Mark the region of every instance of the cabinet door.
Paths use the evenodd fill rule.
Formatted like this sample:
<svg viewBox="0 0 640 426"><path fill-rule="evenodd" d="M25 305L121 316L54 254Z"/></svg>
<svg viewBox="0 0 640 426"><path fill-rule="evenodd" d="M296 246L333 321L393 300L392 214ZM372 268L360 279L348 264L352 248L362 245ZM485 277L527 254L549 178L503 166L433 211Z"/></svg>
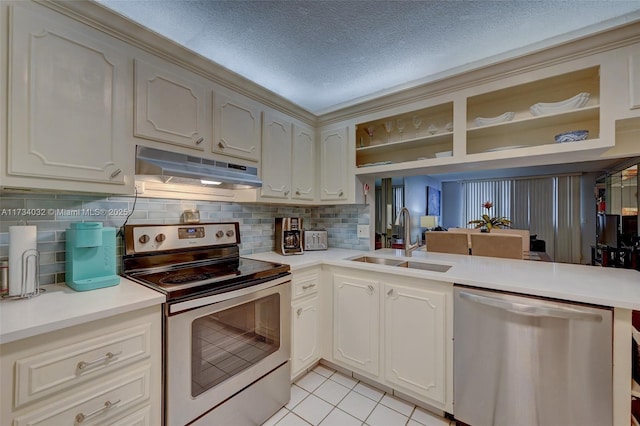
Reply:
<svg viewBox="0 0 640 426"><path fill-rule="evenodd" d="M285 199L289 199L291 192L291 175L292 149L291 151L292 139L291 132L292 124L287 120L281 116L270 113L265 113L263 127L262 154L262 160L261 165L263 185L261 189L261 196Z"/></svg>
<svg viewBox="0 0 640 426"><path fill-rule="evenodd" d="M126 122L128 89L127 56L120 52L116 41L84 25L33 4L15 4L11 9L9 105L9 142L7 172L9 176L37 177L53 181L78 181L74 189L87 190L83 183L114 184L104 192L128 192L127 188L116 185L133 184L134 150L129 147Z"/></svg>
<svg viewBox="0 0 640 426"><path fill-rule="evenodd" d="M446 293L421 289L385 284L384 289L384 314L385 340L384 345L385 379L401 389L406 389L443 404L445 403L446 340L445 323Z"/></svg>
<svg viewBox="0 0 640 426"><path fill-rule="evenodd" d="M320 358L319 297L317 296L298 302L292 304L292 377L294 377L305 368L310 366Z"/></svg>
<svg viewBox="0 0 640 426"><path fill-rule="evenodd" d="M322 131L320 144L321 154L320 200L342 200L347 198L347 171L348 167L347 158L347 128L341 128L339 129Z"/></svg>
<svg viewBox="0 0 640 426"><path fill-rule="evenodd" d="M311 200L315 200L315 187L316 183L315 170L316 159L315 148L315 139L313 130L295 125L294 126L292 161L292 175L291 179L292 185L292 199Z"/></svg>
<svg viewBox="0 0 640 426"><path fill-rule="evenodd" d="M334 360L339 361L350 367L377 375L379 374L379 282L343 275L333 274L333 303L334 345L333 350Z"/></svg>
<svg viewBox="0 0 640 426"><path fill-rule="evenodd" d="M134 132L135 136L195 149L202 151L207 144L211 144L211 117L207 89L193 81L189 81L187 71L183 71L179 74L173 73L168 70L136 59L135 64L135 109Z"/></svg>
<svg viewBox="0 0 640 426"><path fill-rule="evenodd" d="M238 97L231 97L221 94L215 94L215 117L214 126L215 142L213 148L213 152L259 162L261 153L261 111L259 107L248 100Z"/></svg>

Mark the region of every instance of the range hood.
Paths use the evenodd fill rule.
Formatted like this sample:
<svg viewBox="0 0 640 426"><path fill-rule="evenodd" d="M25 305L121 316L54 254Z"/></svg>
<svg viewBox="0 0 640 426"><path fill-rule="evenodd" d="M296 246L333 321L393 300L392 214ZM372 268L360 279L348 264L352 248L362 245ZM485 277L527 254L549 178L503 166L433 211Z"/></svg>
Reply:
<svg viewBox="0 0 640 426"><path fill-rule="evenodd" d="M229 189L244 189L261 187L262 183L258 176L258 171L256 167L247 166L165 151L148 147L136 146L136 176L141 178L150 177L159 178L165 183L185 184Z"/></svg>

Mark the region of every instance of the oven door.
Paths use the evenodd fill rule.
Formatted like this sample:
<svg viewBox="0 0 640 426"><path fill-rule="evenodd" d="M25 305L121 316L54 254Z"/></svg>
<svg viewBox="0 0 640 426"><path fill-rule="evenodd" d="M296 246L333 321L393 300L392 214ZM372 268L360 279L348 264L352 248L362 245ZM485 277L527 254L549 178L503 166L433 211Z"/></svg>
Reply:
<svg viewBox="0 0 640 426"><path fill-rule="evenodd" d="M290 325L289 312L291 285L289 276L250 287L211 297L206 297L170 306L170 311L178 311L182 308L189 309L166 317L165 351L165 425L184 425L203 415L283 364L290 359ZM204 306L194 307L193 303L208 303ZM251 403L247 402L246 409L251 410ZM290 386L287 380L286 387Z"/></svg>

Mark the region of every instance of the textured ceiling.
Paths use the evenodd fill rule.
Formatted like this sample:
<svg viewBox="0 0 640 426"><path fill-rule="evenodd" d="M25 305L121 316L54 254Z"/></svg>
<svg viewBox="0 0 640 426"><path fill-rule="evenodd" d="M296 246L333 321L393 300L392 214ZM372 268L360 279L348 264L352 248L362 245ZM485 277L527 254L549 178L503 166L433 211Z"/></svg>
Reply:
<svg viewBox="0 0 640 426"><path fill-rule="evenodd" d="M640 19L640 1L527 0L351 1L329 1L209 0L96 0L105 6L247 78L315 114L319 115L375 97L514 56L624 23Z"/></svg>

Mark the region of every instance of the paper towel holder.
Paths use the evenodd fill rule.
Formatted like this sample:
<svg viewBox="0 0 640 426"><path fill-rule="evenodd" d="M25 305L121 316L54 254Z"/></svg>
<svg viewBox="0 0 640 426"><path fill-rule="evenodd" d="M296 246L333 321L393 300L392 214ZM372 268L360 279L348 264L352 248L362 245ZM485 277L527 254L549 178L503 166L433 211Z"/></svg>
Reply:
<svg viewBox="0 0 640 426"><path fill-rule="evenodd" d="M39 263L39 251L36 249L27 249L22 254L22 274L20 286L20 294L11 296L7 295L3 295L3 298L16 299L21 299L34 297L45 291L44 289L40 289L40 282L39 278L40 272ZM28 292L27 289L27 285L30 269L32 269L34 274L34 287L32 291ZM29 261L33 259L34 268L29 268Z"/></svg>

